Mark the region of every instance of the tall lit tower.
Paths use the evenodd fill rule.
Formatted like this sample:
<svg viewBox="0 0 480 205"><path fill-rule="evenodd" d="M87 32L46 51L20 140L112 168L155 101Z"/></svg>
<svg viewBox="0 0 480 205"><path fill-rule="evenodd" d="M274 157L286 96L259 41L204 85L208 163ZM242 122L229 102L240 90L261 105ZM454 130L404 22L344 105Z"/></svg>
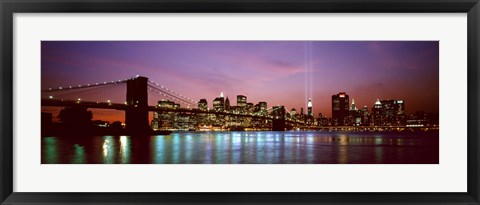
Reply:
<svg viewBox="0 0 480 205"><path fill-rule="evenodd" d="M312 102L310 97L307 104L308 114L309 116L313 116L312 106Z"/></svg>
<svg viewBox="0 0 480 205"><path fill-rule="evenodd" d="M352 103L350 109L351 110L357 110L354 99L352 99Z"/></svg>

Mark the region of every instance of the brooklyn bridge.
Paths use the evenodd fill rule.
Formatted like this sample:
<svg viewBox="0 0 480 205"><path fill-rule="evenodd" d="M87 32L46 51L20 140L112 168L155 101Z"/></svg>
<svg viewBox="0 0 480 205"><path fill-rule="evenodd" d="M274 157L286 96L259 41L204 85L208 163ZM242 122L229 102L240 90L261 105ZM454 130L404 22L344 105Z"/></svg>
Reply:
<svg viewBox="0 0 480 205"><path fill-rule="evenodd" d="M42 98L41 105L44 106L68 108L79 107L88 109L90 108L101 109L120 110L125 112L125 128L130 131L139 132L151 130L152 128L149 122L149 111L161 115L166 115L170 113L176 113L184 115L195 115L199 116L212 115L218 118L235 119L238 121L253 121L262 122L262 126L268 130L279 131L295 128L305 128L311 126L304 120L292 119L287 116L288 111L282 106L274 106L260 112L235 112L221 111L210 109L204 110L197 108L197 101L154 82L145 77L137 76L128 79L83 85L49 88L41 91ZM101 100L87 99L81 95L90 93L94 90L102 89L105 94L113 86L126 86L125 102L114 102L110 100ZM150 101L155 100L168 99L179 104L183 104L186 107L164 107L157 105L148 105L150 97Z"/></svg>

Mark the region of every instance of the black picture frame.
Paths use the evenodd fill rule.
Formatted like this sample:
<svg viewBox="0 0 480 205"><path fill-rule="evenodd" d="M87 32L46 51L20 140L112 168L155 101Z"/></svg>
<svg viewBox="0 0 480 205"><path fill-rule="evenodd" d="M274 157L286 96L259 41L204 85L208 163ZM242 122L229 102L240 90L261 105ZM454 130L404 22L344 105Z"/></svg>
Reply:
<svg viewBox="0 0 480 205"><path fill-rule="evenodd" d="M479 54L480 40L479 31L480 7L479 0L369 0L213 0L81 0L0 0L1 16L1 52L0 59L2 67L1 71L0 110L2 117L0 129L1 133L0 142L1 146L0 151L1 180L0 194L1 204L138 204L142 203L169 204L326 204L389 204L480 204L479 195L479 137L478 120L480 113L478 108L479 102ZM295 13L318 12L341 13L345 12L364 13L368 12L377 13L412 13L416 12L437 13L467 13L468 17L468 155L468 191L464 193L86 193L21 193L13 192L13 178L14 174L13 165L13 112L13 13L33 13L35 12L46 13L73 13L152 12L185 13L190 12L207 12L220 13L229 12L247 13L251 12L282 13Z"/></svg>

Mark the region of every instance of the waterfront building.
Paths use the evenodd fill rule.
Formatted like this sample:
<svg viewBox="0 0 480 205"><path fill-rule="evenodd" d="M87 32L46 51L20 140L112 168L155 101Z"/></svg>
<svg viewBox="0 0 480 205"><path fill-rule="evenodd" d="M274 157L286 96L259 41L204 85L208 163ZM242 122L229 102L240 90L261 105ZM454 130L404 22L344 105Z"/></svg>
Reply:
<svg viewBox="0 0 480 205"><path fill-rule="evenodd" d="M213 107L214 111L219 112L223 112L225 108L225 103L223 95L223 93L221 93L219 97L218 97L213 100Z"/></svg>
<svg viewBox="0 0 480 205"><path fill-rule="evenodd" d="M247 103L247 97L243 95L237 95L237 106L241 108L245 108Z"/></svg>
<svg viewBox="0 0 480 205"><path fill-rule="evenodd" d="M176 114L175 112L163 111L155 111L153 115L152 124L151 122L152 129L157 130L170 130L174 129L174 123ZM160 108L173 109L177 106L174 102L167 100L161 100L157 102L157 107Z"/></svg>
<svg viewBox="0 0 480 205"><path fill-rule="evenodd" d="M357 110L354 99L352 97L352 101L351 105L350 110Z"/></svg>
<svg viewBox="0 0 480 205"><path fill-rule="evenodd" d="M180 104L178 103L174 103L173 108L175 109L180 108Z"/></svg>
<svg viewBox="0 0 480 205"><path fill-rule="evenodd" d="M376 125L374 126L382 125L383 120L382 111L383 106L382 105L381 101L378 99L377 99L372 109L371 118L372 118L370 124L371 125Z"/></svg>
<svg viewBox="0 0 480 205"><path fill-rule="evenodd" d="M384 102L384 113L387 123L386 125L397 125L395 126L401 125L405 125L406 123L406 119L407 117L405 113L405 105L403 100L387 100L385 101Z"/></svg>
<svg viewBox="0 0 480 205"><path fill-rule="evenodd" d="M252 103L247 103L245 108L246 114L252 114L254 110L254 104Z"/></svg>
<svg viewBox="0 0 480 205"><path fill-rule="evenodd" d="M261 115L265 116L268 115L268 111L267 102L262 102L264 101L258 103L258 104L260 108L260 111Z"/></svg>
<svg viewBox="0 0 480 205"><path fill-rule="evenodd" d="M381 100L377 99L372 110L372 121L373 125L382 126L394 126L405 125L406 121L405 109L403 100L390 100L392 99L385 100Z"/></svg>
<svg viewBox="0 0 480 205"><path fill-rule="evenodd" d="M329 125L329 121L327 117L322 115L322 113L319 113L317 120L317 126L327 126Z"/></svg>
<svg viewBox="0 0 480 205"><path fill-rule="evenodd" d="M255 104L254 106L253 113L257 115L260 115L261 114L260 110L261 112L260 104Z"/></svg>
<svg viewBox="0 0 480 205"><path fill-rule="evenodd" d="M309 116L313 117L312 102L311 98L309 98L307 105L307 111Z"/></svg>
<svg viewBox="0 0 480 205"><path fill-rule="evenodd" d="M362 115L361 111L359 111L356 107L354 99L352 99L352 101L349 111L348 121L347 119L345 126L346 125L358 126L362 124Z"/></svg>
<svg viewBox="0 0 480 205"><path fill-rule="evenodd" d="M225 101L225 111L228 111L226 112L230 111L231 107L229 97L228 99L228 95Z"/></svg>
<svg viewBox="0 0 480 205"><path fill-rule="evenodd" d="M200 101L198 103L198 109L202 111L207 111L208 109L208 104L206 99L200 99Z"/></svg>
<svg viewBox="0 0 480 205"><path fill-rule="evenodd" d="M404 100L396 100L395 105L395 111L397 115L401 115L405 114L405 109Z"/></svg>
<svg viewBox="0 0 480 205"><path fill-rule="evenodd" d="M333 125L338 126L342 126L346 124L345 122L347 117L349 113L349 97L345 92L341 92L336 95L332 95L332 117Z"/></svg>
<svg viewBox="0 0 480 205"><path fill-rule="evenodd" d="M368 108L369 107L365 105L363 108L359 109L359 113L360 112L362 117L362 121L361 125L364 126L368 126L370 121L370 114Z"/></svg>
<svg viewBox="0 0 480 205"><path fill-rule="evenodd" d="M187 131L191 129L194 129L194 123L193 116L189 114L185 113L180 113L176 115L175 116L174 125L174 129L176 130L180 130Z"/></svg>
<svg viewBox="0 0 480 205"><path fill-rule="evenodd" d="M300 109L300 114L298 119L304 122L305 121L305 117L303 107Z"/></svg>

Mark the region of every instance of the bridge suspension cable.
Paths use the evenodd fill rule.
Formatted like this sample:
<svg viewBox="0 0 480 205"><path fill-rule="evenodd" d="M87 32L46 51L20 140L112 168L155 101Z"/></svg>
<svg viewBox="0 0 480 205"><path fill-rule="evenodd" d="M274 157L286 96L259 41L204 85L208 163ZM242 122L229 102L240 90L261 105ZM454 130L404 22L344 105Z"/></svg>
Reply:
<svg viewBox="0 0 480 205"><path fill-rule="evenodd" d="M167 87L154 82L150 80L149 83L150 87L151 85L153 90L154 87L156 90L169 95L173 97L177 98L183 102L185 102L191 104L196 105L197 101L194 100L188 97L177 92L167 88Z"/></svg>
<svg viewBox="0 0 480 205"><path fill-rule="evenodd" d="M68 100L83 101L87 100L99 102L106 102L110 103L114 101L117 102L125 102L122 100L119 101L118 96L115 96L112 91L124 88L123 84L118 83L114 84L110 83L105 85L99 86L84 87L83 89L67 89L59 91L51 92L47 92L41 93L42 99L59 100Z"/></svg>
<svg viewBox="0 0 480 205"><path fill-rule="evenodd" d="M193 101L188 100L180 97L174 94L175 93L167 92L151 85L148 85L149 91L153 92L158 95L163 96L170 99L174 101L179 101L179 102L189 106L195 107L196 105L197 104Z"/></svg>
<svg viewBox="0 0 480 205"><path fill-rule="evenodd" d="M97 87L98 88L106 88L115 85L125 84L129 79L120 79L122 80L110 81L106 81L94 83L77 85L70 85L66 86L52 87L47 89L41 90L42 97L47 97L51 99L63 99L63 97L75 97L80 99L80 95L84 95L89 92L98 91ZM196 101L188 97L170 89L153 81L149 80L147 84L148 90L161 96L163 96L191 107L196 107L197 103Z"/></svg>
<svg viewBox="0 0 480 205"><path fill-rule="evenodd" d="M46 90L41 90L42 93L56 92L63 91L74 90L90 88L103 86L115 84L123 83L127 82L128 78L124 80L110 81L106 81L102 82L89 84L79 85L60 86L59 87L44 89Z"/></svg>

